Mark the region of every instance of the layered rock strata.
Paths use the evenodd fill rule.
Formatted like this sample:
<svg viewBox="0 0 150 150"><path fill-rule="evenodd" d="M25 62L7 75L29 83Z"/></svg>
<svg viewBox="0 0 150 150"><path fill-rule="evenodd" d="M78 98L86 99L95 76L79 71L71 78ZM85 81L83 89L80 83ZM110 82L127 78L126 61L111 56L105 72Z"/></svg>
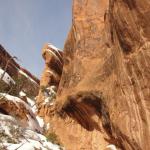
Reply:
<svg viewBox="0 0 150 150"><path fill-rule="evenodd" d="M110 144L116 145L117 149L128 150L150 150L150 145L149 141L150 137L150 83L149 85L150 76L150 4L149 0L86 0L73 0L73 20L72 27L65 45L64 52L64 64L63 71L58 91L56 102L52 109L54 110L51 122L53 129L60 138L67 150L101 150L106 148Z"/></svg>
<svg viewBox="0 0 150 150"><path fill-rule="evenodd" d="M36 96L37 96L39 89L39 79L37 78L27 70L26 69L21 67L16 61L18 58L15 56L11 56L1 44L0 46L0 79L6 77L4 76L9 76L11 78L15 81L18 82L22 82L22 90L23 90L27 93L32 93L31 95L35 97ZM21 87L21 83L19 83L20 85ZM2 77L3 75L4 77ZM5 72L7 73L4 73Z"/></svg>
<svg viewBox="0 0 150 150"><path fill-rule="evenodd" d="M42 50L42 55L45 61L45 67L41 77L40 85L40 89L37 102L38 108L38 114L43 117L46 118L49 114L49 106L50 102L52 105L52 100L55 99L56 93L60 80L62 72L63 64L63 55L62 51L57 48L51 44L45 44Z"/></svg>
<svg viewBox="0 0 150 150"><path fill-rule="evenodd" d="M18 125L19 123L22 127L26 128L27 126L28 128L38 132L41 133L42 131L42 129L40 127L35 115L32 110L30 106L27 102L25 102L21 99L17 97L9 95L10 94L0 93L0 114L4 114L5 115L14 117L17 121L18 119Z"/></svg>
<svg viewBox="0 0 150 150"><path fill-rule="evenodd" d="M11 76L16 76L18 75L18 71L20 70L26 74L31 78L38 84L39 84L39 79L32 74L27 70L26 69L21 67L15 60L15 58L18 59L15 55L14 57L10 55L2 45L0 45L0 66L2 69L6 69L5 68L7 64L6 72Z"/></svg>

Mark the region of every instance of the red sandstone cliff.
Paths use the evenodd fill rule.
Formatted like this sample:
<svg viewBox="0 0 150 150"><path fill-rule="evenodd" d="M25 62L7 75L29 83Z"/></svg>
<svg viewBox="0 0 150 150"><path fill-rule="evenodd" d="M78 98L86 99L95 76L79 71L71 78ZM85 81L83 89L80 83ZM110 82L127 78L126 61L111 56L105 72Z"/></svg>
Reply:
<svg viewBox="0 0 150 150"><path fill-rule="evenodd" d="M108 144L114 144L118 149L127 150L150 150L150 144L150 75L150 0L73 0L73 20L71 30L65 45L64 52L64 64L63 71L57 95L56 103L48 108L54 113L50 117L52 130L54 130L61 140L67 150L104 150Z"/></svg>

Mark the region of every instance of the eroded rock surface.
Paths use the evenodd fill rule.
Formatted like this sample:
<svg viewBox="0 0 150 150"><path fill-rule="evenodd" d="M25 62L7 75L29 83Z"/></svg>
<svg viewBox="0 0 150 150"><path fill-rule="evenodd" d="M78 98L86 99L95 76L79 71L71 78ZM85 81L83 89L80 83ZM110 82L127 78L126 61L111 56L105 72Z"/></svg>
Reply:
<svg viewBox="0 0 150 150"><path fill-rule="evenodd" d="M51 103L53 98L54 99L55 99L56 93L60 80L62 72L63 64L63 55L62 51L61 51L57 48L51 44L45 44L42 50L42 55L45 61L45 67L43 72L42 75L40 83L40 89L37 102L38 108L38 114L41 116L46 118L47 115L49 115L49 103Z"/></svg>
<svg viewBox="0 0 150 150"><path fill-rule="evenodd" d="M32 150L59 150L63 148L56 144L59 144L56 136L52 133L45 135L43 131L48 130L49 124L45 124L42 118L37 115L37 109L35 101L37 95L39 90L39 80L27 70L23 68L15 61L16 57L11 56L0 44L0 150Z"/></svg>
<svg viewBox="0 0 150 150"><path fill-rule="evenodd" d="M15 56L11 56L5 48L1 45L0 46L0 81L2 78L6 79L5 80L4 80L7 84L6 80L11 80L14 81L11 83L15 83L16 81L16 86L18 86L17 83L21 86L23 86L19 88L23 90L27 93L29 93L29 95L33 97L37 96L39 89L39 79L37 78L27 70L26 69L21 67L16 61L16 60L20 59ZM5 72L4 74L2 73ZM9 79L6 78L11 78ZM3 77L1 76L5 76ZM1 89L0 91L1 93Z"/></svg>
<svg viewBox="0 0 150 150"><path fill-rule="evenodd" d="M67 150L101 150L106 148L110 144L114 144L118 149L129 150L150 150L150 145L149 141L150 137L150 86L149 82L150 78L150 0L77 0L73 0L73 20L72 27L65 45L64 52L64 66L55 106L52 108L55 110L51 120L52 126L55 131L60 138Z"/></svg>
<svg viewBox="0 0 150 150"><path fill-rule="evenodd" d="M28 102L31 102L29 103L25 102L21 99L17 97L4 93L0 93L0 149L3 150L14 150L18 149L21 150L25 149L30 150L28 149L37 150L37 149L44 150L58 150L63 149L58 145L54 144L54 139L53 141L49 141L48 137L42 135L44 128L40 126L42 120L38 120L41 119L36 115L35 110L36 106L33 108L34 101L30 99L30 101L28 98Z"/></svg>
<svg viewBox="0 0 150 150"><path fill-rule="evenodd" d="M18 120L18 124L20 124L23 128L28 127L28 128L33 130L34 131L38 131L36 132L42 133L42 130L39 125L36 119L35 115L32 110L30 106L25 102L21 99L17 97L9 95L5 93L0 93L0 114L5 114L3 115L11 116L17 119Z"/></svg>

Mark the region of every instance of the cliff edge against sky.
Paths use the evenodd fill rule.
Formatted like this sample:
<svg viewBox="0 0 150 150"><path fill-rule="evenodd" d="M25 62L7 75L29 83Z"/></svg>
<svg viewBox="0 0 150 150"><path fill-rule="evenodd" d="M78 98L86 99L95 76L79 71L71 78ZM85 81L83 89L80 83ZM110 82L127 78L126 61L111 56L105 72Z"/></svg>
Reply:
<svg viewBox="0 0 150 150"><path fill-rule="evenodd" d="M55 103L49 107L51 114L49 116L53 129L59 137L67 150L100 150L105 149L107 145L111 144L115 145L118 149L129 150L150 150L150 145L149 141L150 137L150 86L149 82L150 78L150 9L150 0L102 0L73 0L73 20L71 29L65 44L63 57L64 61L64 65Z"/></svg>

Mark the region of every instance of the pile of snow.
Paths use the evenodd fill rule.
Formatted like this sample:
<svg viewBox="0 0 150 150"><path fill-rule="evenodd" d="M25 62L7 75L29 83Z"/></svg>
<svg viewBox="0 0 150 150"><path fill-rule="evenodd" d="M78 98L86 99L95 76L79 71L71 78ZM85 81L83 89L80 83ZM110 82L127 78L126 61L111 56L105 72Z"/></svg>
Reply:
<svg viewBox="0 0 150 150"><path fill-rule="evenodd" d="M0 143L0 149L13 150L34 150L38 149L43 150L61 150L60 146L50 143L52 142L47 141L46 137L31 130L23 128L18 124L17 120L15 120L15 118L6 115L0 114L0 125L1 123L0 130L0 138L1 136Z"/></svg>
<svg viewBox="0 0 150 150"><path fill-rule="evenodd" d="M37 108L35 102L35 100L30 99L32 98L27 97L27 94L25 92L21 91L20 90L19 95L22 99L22 97L26 97L27 101L28 104L33 112L34 113L38 112L37 111Z"/></svg>
<svg viewBox="0 0 150 150"><path fill-rule="evenodd" d="M4 70L0 68L0 80L2 78L2 79L5 83L10 84L10 83L15 84L15 82L7 72L4 73ZM4 77L2 78L2 76ZM4 75L4 76L3 75Z"/></svg>
<svg viewBox="0 0 150 150"><path fill-rule="evenodd" d="M22 104L24 107L29 113L30 114L26 114L27 118L28 118L28 122L29 128L35 131L42 132L42 127L41 129L34 113L29 105L19 98L8 94L6 93L0 93L0 97L5 97L7 100L13 102L19 109L19 104Z"/></svg>

